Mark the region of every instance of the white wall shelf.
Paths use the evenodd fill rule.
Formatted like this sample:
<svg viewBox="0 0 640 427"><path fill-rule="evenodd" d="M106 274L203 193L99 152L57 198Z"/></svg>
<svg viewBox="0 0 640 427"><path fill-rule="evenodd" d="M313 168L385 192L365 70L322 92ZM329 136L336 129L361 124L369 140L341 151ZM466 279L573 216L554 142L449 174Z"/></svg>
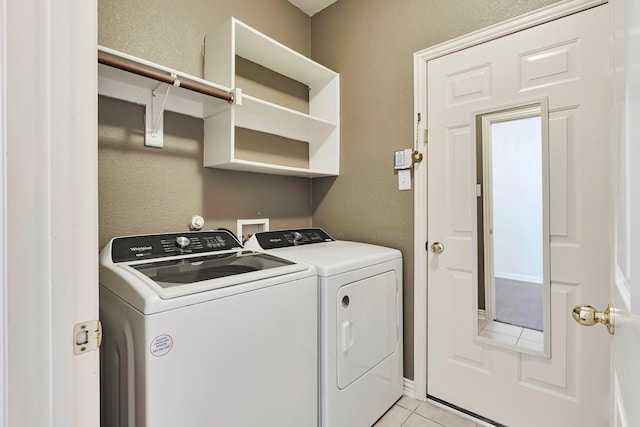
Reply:
<svg viewBox="0 0 640 427"><path fill-rule="evenodd" d="M223 111L218 111L205 119L205 166L265 173L312 177L339 175L340 134L339 129L339 74L319 64L235 19L231 18L223 25L206 36L205 78L236 88L236 55L304 84L309 88L309 114L299 112L245 93L237 104ZM309 168L299 168L239 159L235 156L235 128L244 128L305 142L309 144Z"/></svg>
<svg viewBox="0 0 640 427"><path fill-rule="evenodd" d="M145 106L145 144L162 148L163 112L170 111L204 119L204 166L252 172L308 177L337 176L339 172L340 133L339 126L339 74L334 72L253 29L232 17L222 26L206 37L205 80L114 50L99 46L99 55L109 55L139 67L173 76L182 82L194 82L205 87L236 94L234 103L208 95L199 93L104 64L99 64L98 94L119 99ZM236 55L244 58L309 87L309 115L242 92L236 85ZM248 129L306 143L309 148L308 168L302 168L236 158L236 128Z"/></svg>

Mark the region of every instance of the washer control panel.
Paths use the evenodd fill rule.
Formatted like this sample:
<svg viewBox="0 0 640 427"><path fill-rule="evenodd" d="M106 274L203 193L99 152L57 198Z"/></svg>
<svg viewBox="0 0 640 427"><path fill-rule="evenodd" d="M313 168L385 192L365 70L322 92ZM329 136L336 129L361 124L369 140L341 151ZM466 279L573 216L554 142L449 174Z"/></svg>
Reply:
<svg viewBox="0 0 640 427"><path fill-rule="evenodd" d="M262 249L270 249L327 242L336 241L324 231L319 228L308 228L302 229L282 230L262 232L255 233L252 239L255 239Z"/></svg>
<svg viewBox="0 0 640 427"><path fill-rule="evenodd" d="M242 247L239 241L229 232L225 230L217 230L213 231L178 233L122 237L113 239L111 250L112 261L116 263L144 259L158 258L179 255L204 253L236 249Z"/></svg>

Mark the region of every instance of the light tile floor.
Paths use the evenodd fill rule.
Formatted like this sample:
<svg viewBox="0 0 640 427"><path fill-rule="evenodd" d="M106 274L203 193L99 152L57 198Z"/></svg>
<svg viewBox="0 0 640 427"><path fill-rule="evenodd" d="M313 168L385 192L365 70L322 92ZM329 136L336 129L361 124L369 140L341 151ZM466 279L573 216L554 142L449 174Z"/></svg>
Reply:
<svg viewBox="0 0 640 427"><path fill-rule="evenodd" d="M464 418L430 403L410 398L406 396L402 396L376 423L373 427L479 427L484 426L468 419Z"/></svg>

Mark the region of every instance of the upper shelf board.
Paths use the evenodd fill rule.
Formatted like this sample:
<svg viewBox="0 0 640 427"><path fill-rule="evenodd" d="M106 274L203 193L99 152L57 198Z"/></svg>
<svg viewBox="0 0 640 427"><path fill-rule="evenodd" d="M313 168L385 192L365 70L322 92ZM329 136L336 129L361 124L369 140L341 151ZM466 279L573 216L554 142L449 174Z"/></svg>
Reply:
<svg viewBox="0 0 640 427"><path fill-rule="evenodd" d="M250 27L235 18L230 18L235 32L235 54L305 84L310 87L326 85L339 75L338 74L316 62Z"/></svg>

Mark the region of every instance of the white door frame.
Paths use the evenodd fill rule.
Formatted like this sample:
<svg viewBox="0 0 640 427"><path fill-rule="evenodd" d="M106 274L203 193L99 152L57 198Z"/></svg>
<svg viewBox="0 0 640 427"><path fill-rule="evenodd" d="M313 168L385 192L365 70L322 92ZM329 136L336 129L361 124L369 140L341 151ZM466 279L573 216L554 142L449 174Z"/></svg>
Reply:
<svg viewBox="0 0 640 427"><path fill-rule="evenodd" d="M428 61L483 43L597 6L608 2L605 0L564 0L555 4L503 22L435 46L414 53L414 118L419 114L425 118L419 123L414 136L419 141L419 145L428 156L428 150L425 137L427 110L427 67ZM414 398L426 400L427 388L427 271L426 254L428 237L427 232L427 163L426 159L414 167L414 170L414 285Z"/></svg>
<svg viewBox="0 0 640 427"><path fill-rule="evenodd" d="M97 135L97 0L0 0L1 13L0 66L0 126L3 156L1 183L3 210L0 227L0 300L2 309L0 355L5 359L0 367L1 379L0 426L48 426L99 427L99 360L97 350L74 356L74 324L98 318Z"/></svg>
<svg viewBox="0 0 640 427"><path fill-rule="evenodd" d="M6 23L5 15L6 0L0 0L0 203L2 207L0 211L0 427L8 427L7 376L7 292L6 261L6 210L7 202L5 197L6 193L6 122Z"/></svg>

